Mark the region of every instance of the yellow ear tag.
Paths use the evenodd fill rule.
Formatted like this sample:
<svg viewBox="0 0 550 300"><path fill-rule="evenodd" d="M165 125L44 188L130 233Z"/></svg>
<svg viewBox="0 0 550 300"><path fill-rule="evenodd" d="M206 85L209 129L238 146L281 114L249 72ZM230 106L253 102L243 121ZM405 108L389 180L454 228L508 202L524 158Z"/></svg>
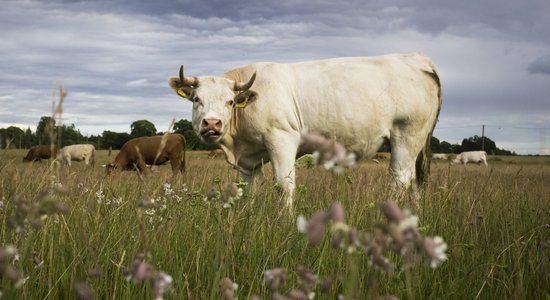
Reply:
<svg viewBox="0 0 550 300"><path fill-rule="evenodd" d="M240 103L236 103L235 107L238 108L244 108L247 104L248 103L248 99L246 99L246 100Z"/></svg>
<svg viewBox="0 0 550 300"><path fill-rule="evenodd" d="M187 97L187 95L182 89L178 89L177 93L179 93L177 94L183 97Z"/></svg>

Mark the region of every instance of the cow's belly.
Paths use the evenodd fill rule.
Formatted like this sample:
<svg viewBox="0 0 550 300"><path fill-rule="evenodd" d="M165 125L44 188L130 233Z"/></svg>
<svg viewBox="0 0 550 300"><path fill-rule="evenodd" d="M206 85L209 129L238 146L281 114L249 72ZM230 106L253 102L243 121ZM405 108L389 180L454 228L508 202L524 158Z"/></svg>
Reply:
<svg viewBox="0 0 550 300"><path fill-rule="evenodd" d="M389 137L390 128L374 124L363 124L360 126L355 126L352 124L346 124L346 122L339 121L339 122L332 123L340 125L338 127L334 126L316 126L312 125L307 127L309 131L318 133L343 145L348 149L356 153L360 158L373 156ZM355 125L361 125L356 122Z"/></svg>

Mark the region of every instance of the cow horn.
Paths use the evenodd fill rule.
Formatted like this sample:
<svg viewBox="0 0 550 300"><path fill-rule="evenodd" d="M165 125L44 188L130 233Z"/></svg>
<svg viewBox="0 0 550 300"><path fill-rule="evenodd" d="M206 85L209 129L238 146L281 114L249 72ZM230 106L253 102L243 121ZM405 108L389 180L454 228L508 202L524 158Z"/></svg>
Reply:
<svg viewBox="0 0 550 300"><path fill-rule="evenodd" d="M238 83L236 82L234 87L234 91L245 91L249 89L251 87L255 80L256 76L256 72L255 72L247 83Z"/></svg>
<svg viewBox="0 0 550 300"><path fill-rule="evenodd" d="M198 86L198 79L195 77L184 77L183 70L183 66L182 64L179 71L180 85L183 86L191 86L195 87Z"/></svg>

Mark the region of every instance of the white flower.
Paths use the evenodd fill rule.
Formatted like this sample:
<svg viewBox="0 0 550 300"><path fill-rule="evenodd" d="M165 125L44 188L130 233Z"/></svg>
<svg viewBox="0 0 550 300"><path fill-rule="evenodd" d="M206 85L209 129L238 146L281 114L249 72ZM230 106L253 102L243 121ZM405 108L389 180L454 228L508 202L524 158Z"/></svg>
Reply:
<svg viewBox="0 0 550 300"><path fill-rule="evenodd" d="M113 202L118 205L120 205L122 202L122 197L118 197L114 199L113 198Z"/></svg>
<svg viewBox="0 0 550 300"><path fill-rule="evenodd" d="M16 287L14 288L19 288L25 284L30 277L31 276L26 276L28 277L24 277L17 281L14 286Z"/></svg>
<svg viewBox="0 0 550 300"><path fill-rule="evenodd" d="M169 183L164 183L164 185L163 186L165 195L170 195L174 192L173 191L171 187L171 184Z"/></svg>
<svg viewBox="0 0 550 300"><path fill-rule="evenodd" d="M436 257L432 259L430 264L432 268L435 268L444 261L447 260L447 256L445 252L446 251L448 247L441 237L437 236L433 238L436 245L435 251Z"/></svg>
<svg viewBox="0 0 550 300"><path fill-rule="evenodd" d="M404 231L408 229L417 229L418 227L418 216L414 215L409 215L398 224L398 228L401 232Z"/></svg>
<svg viewBox="0 0 550 300"><path fill-rule="evenodd" d="M430 259L430 267L435 268L444 261L447 260L447 256L445 252L448 247L441 237L436 236L433 238L428 237L424 239L424 249L429 257Z"/></svg>
<svg viewBox="0 0 550 300"><path fill-rule="evenodd" d="M101 189L99 190L95 193L96 197L97 203L100 204L102 203L105 197L105 196L102 190Z"/></svg>
<svg viewBox="0 0 550 300"><path fill-rule="evenodd" d="M298 231L302 233L306 233L307 220L303 215L299 215L297 218L297 227Z"/></svg>

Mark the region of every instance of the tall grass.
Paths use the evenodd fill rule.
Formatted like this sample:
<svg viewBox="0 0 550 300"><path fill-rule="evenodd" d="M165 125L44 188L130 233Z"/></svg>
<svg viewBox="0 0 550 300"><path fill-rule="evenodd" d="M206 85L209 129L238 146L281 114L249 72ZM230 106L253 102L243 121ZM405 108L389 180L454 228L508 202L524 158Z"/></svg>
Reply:
<svg viewBox="0 0 550 300"><path fill-rule="evenodd" d="M71 168L57 166L47 162L21 164L24 151L7 150L0 152L0 192L2 204L0 211L0 246L15 245L20 257L11 263L29 279L18 289L4 275L0 286L6 299L76 299L75 284L85 281L95 292L96 299L146 299L152 297L151 286L135 284L126 280L124 271L138 254L144 253L148 262L157 270L161 270L173 276L173 290L164 296L168 299L222 299L221 278L228 277L240 285L236 293L240 299L248 299L255 294L266 298L268 289L263 280L263 271L280 267L288 269L287 280L280 289L287 290L297 285L296 268L304 265L322 277L334 275L345 280L353 267L359 269L360 298L392 294L400 298L435 299L544 299L550 295L550 165L544 164L493 162L489 168L474 166L448 168L444 163L433 164L430 182L417 201L406 196L395 199L402 207L410 208L420 219L420 230L428 236L441 235L449 245L449 259L435 270L420 263L411 269L409 285L398 257L390 257L397 264L393 272L377 274L377 285L372 285L373 272L366 257L358 256L350 261L349 254L331 248L327 238L317 247L307 247L307 240L296 228L296 215L289 215L281 205L268 166L255 195L247 195L228 209L221 202L203 200L211 189L225 186L234 180L237 174L221 159L208 159L203 152L188 153L186 173L173 179L169 166L163 166L142 180L133 172L122 172L106 177L101 165L115 158L107 156L107 151L98 151L95 168L87 168L81 163L74 163ZM367 230L383 219L375 204L392 198L385 164L364 163L341 175L335 175L320 169L301 169L297 170L296 213L308 216L338 201L344 206L348 224ZM13 215L17 198L39 203L48 197L69 206L69 212L50 215L38 229L28 225L18 232L7 226L7 218ZM345 282L338 282L326 293L318 294L318 299L334 299L345 290ZM156 203L154 210L139 206L144 200ZM56 192L55 186L69 188L67 193Z"/></svg>

